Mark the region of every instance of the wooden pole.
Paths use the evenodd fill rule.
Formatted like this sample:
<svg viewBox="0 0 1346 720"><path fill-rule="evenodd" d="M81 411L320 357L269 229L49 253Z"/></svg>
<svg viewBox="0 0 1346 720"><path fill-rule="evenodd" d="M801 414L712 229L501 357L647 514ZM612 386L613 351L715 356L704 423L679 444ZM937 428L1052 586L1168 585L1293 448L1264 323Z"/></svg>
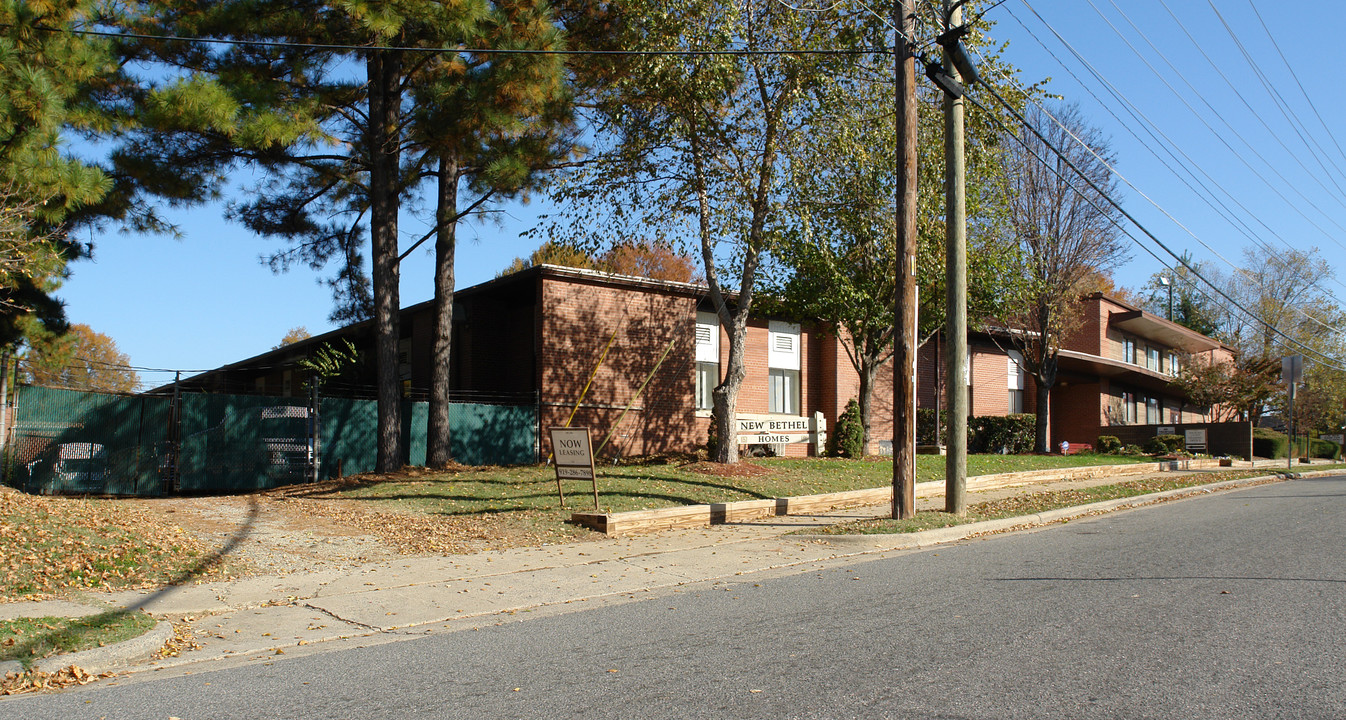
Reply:
<svg viewBox="0 0 1346 720"><path fill-rule="evenodd" d="M916 365L918 322L916 268L917 244L916 214L917 208L917 105L915 93L915 58L911 51L910 40L914 35L915 24L908 0L896 0L894 7L896 34L894 48L895 97L895 131L898 154L895 236L898 258L895 318L897 322L894 383L894 454L892 518L906 519L914 516L915 455L916 451Z"/></svg>
<svg viewBox="0 0 1346 720"><path fill-rule="evenodd" d="M964 104L962 98L953 98L946 95L944 99L945 125L946 211L946 285L949 386L947 390L948 442L946 461L946 512L962 515L966 512L967 433L969 409L967 392L970 357L968 352L966 296L967 288L966 221L964 146ZM956 27L962 23L961 2L944 1L948 28ZM945 71L961 83L961 77L946 49Z"/></svg>

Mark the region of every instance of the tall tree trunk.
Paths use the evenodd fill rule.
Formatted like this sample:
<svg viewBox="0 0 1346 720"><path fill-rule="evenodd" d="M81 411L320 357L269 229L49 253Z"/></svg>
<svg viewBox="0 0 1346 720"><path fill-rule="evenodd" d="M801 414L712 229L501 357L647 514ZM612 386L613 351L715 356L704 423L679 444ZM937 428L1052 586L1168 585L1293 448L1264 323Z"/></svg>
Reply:
<svg viewBox="0 0 1346 720"><path fill-rule="evenodd" d="M1035 395L1036 400L1035 415L1035 438L1036 452L1043 453L1051 452L1049 445L1049 408L1050 391L1056 380L1057 374L1057 358L1054 354L1046 357L1043 361L1041 370L1033 376L1036 384Z"/></svg>
<svg viewBox="0 0 1346 720"><path fill-rule="evenodd" d="M878 367L877 359L868 355L860 355L858 402L863 432L862 445L864 454L870 453L872 411L875 380Z"/></svg>
<svg viewBox="0 0 1346 720"><path fill-rule="evenodd" d="M747 313L740 311L734 314L726 329L730 345L726 370L723 381L712 390L713 411L718 420L718 442L716 462L725 463L734 463L740 460L737 437L736 404L743 380L746 376L745 351Z"/></svg>
<svg viewBox="0 0 1346 720"><path fill-rule="evenodd" d="M450 422L450 408L452 321L454 304L457 197L460 167L454 158L440 157L437 176L438 189L434 289L435 334L432 352L432 365L428 423L427 466L434 468L444 467L452 460Z"/></svg>
<svg viewBox="0 0 1346 720"><path fill-rule="evenodd" d="M401 387L399 375L398 346L400 337L399 312L398 212L399 208L398 174L400 163L401 53L394 51L372 50L368 58L369 110L368 132L371 252L376 340L378 426L376 472L392 472L404 462L401 439Z"/></svg>

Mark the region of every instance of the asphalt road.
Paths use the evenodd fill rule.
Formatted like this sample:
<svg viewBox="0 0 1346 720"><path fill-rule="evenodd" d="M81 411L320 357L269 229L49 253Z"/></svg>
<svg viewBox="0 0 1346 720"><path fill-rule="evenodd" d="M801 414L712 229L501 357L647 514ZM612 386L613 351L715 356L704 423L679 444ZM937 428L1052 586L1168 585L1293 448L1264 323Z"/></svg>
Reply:
<svg viewBox="0 0 1346 720"><path fill-rule="evenodd" d="M585 610L512 616L502 625L165 679L147 677L114 686L104 683L61 694L0 700L0 718L182 718L759 718L1346 718L1346 478L1319 478L1280 483L873 560L852 561L814 570L749 574L734 583L709 584Z"/></svg>

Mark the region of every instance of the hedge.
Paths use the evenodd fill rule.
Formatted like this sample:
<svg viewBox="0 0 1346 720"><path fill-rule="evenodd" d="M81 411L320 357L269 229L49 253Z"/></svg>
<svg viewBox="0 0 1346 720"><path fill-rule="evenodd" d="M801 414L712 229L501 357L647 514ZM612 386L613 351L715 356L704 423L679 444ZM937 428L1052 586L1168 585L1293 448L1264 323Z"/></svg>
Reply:
<svg viewBox="0 0 1346 720"><path fill-rule="evenodd" d="M969 425L969 452L984 453L1021 454L1033 452L1035 437L1035 415L1026 413L1003 416L982 416L973 418Z"/></svg>
<svg viewBox="0 0 1346 720"><path fill-rule="evenodd" d="M1146 443L1144 447L1145 452L1149 454L1164 454L1181 452L1185 450L1185 441L1183 436L1174 434L1166 434L1164 435L1158 435L1149 439Z"/></svg>
<svg viewBox="0 0 1346 720"><path fill-rule="evenodd" d="M1254 428L1253 433L1253 454L1258 457L1271 458L1286 458L1289 454L1289 440L1285 434L1266 428ZM1341 449L1336 442L1319 439L1311 439L1309 444L1310 456L1318 458L1338 458ZM1302 437L1296 445L1296 453L1302 453L1303 447Z"/></svg>
<svg viewBox="0 0 1346 720"><path fill-rule="evenodd" d="M996 453L1019 454L1034 452L1035 430L1035 415L1030 413L1004 416L979 416L970 418L968 424L968 451L974 453ZM935 444L936 430L935 424L936 410L928 408L917 409L917 443L924 445ZM947 444L947 424L944 413L940 413L938 436L941 444Z"/></svg>
<svg viewBox="0 0 1346 720"><path fill-rule="evenodd" d="M1118 437L1110 435L1099 435L1095 448L1098 452L1112 454L1119 453L1122 449L1123 445Z"/></svg>

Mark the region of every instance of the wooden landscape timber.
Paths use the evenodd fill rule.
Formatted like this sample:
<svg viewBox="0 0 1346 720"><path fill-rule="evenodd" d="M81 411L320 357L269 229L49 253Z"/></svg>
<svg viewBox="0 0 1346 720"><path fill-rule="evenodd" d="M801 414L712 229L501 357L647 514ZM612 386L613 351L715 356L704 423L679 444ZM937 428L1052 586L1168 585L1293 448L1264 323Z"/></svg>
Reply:
<svg viewBox="0 0 1346 720"><path fill-rule="evenodd" d="M693 528L789 515L803 515L861 506L892 503L892 487L876 488L783 498L774 498L694 505L616 513L580 512L572 514L572 522L608 535L623 535L672 529ZM1148 462L1132 464L1050 469L970 477L967 490L974 491L1047 482L1088 479L1099 477L1120 477L1183 469L1197 469L1220 466L1217 459ZM926 497L943 492L944 484L941 480L916 484L916 497Z"/></svg>

